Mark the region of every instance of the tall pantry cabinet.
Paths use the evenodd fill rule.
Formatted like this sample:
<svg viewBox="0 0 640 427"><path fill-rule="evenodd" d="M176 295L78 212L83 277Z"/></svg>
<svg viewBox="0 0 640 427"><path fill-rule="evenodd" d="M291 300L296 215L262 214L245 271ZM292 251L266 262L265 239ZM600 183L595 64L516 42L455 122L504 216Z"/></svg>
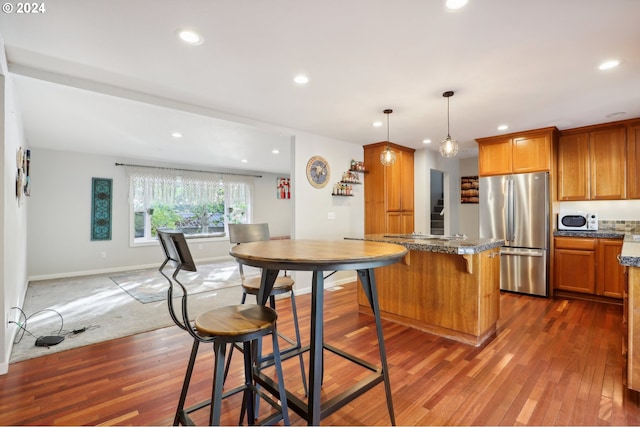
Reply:
<svg viewBox="0 0 640 427"><path fill-rule="evenodd" d="M366 169L364 194L365 208L365 218L364 222L365 234L379 234L383 233L400 234L412 233L414 229L414 154L415 150L392 143L381 142L364 146L364 164ZM391 166L383 166L380 161L380 155L388 144L396 154L396 162Z"/></svg>

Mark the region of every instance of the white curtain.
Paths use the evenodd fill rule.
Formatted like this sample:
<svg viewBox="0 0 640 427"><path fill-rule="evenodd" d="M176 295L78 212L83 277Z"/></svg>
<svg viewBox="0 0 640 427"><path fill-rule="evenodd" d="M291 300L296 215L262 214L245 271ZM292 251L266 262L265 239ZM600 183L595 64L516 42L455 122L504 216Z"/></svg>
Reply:
<svg viewBox="0 0 640 427"><path fill-rule="evenodd" d="M202 172L146 167L127 166L131 188L130 193L133 197L134 211L144 211L153 204L159 203L173 206L180 202L196 205L211 203L217 199L220 187L224 187L225 201L225 206L235 208L242 205L246 206L245 220L249 223L252 217L251 205L254 177L250 176L210 172ZM182 188L178 195L177 188Z"/></svg>

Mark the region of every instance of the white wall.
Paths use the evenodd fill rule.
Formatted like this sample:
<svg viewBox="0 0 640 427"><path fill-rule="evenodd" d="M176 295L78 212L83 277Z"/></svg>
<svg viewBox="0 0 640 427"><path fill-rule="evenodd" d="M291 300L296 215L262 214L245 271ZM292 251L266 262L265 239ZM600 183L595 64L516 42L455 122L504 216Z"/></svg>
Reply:
<svg viewBox="0 0 640 427"><path fill-rule="evenodd" d="M27 244L27 210L30 200L24 196L20 204L16 197L16 177L17 171L16 154L20 146L24 149L28 148L25 142L20 121L20 116L14 98L13 83L8 73L3 41L0 38L0 72L3 82L0 86L1 109L0 114L0 137L2 141L2 148L0 152L3 181L0 207L2 214L2 226L0 230L2 241L0 248L0 270L2 274L0 316L2 323L0 327L0 374L6 374L13 340L17 330L17 326L7 324L8 319L17 321L19 312L10 307L21 307L27 287L26 252Z"/></svg>
<svg viewBox="0 0 640 427"><path fill-rule="evenodd" d="M479 238L479 204L475 203L460 203L459 210L459 233L464 234L471 238ZM460 158L459 163L460 177L469 176L478 176L478 157L472 157L470 158ZM458 194L460 194L460 180L458 180Z"/></svg>
<svg viewBox="0 0 640 427"><path fill-rule="evenodd" d="M28 237L28 272L30 280L57 277L63 277L125 270L159 265L161 258L160 245L130 247L129 181L124 167L117 167L115 163L136 163L135 160L41 149L32 149L32 190L28 215L29 230ZM275 236L290 235L292 230L291 211L292 200L276 199L276 174L256 173L263 176L255 179L254 193L255 199L253 222L269 222L271 234ZM112 239L107 241L90 241L91 185L93 177L113 179ZM214 241L206 239L190 246L194 256L198 261L228 258L229 240L221 238ZM162 164L161 166L189 168L187 166ZM104 251L106 258L101 258Z"/></svg>
<svg viewBox="0 0 640 427"><path fill-rule="evenodd" d="M331 195L334 183L340 181L343 172L349 170L351 159L363 160L363 146L305 133L296 133L292 167L293 195L295 199L295 225L294 238L299 239L340 239L352 235L362 235L364 231L364 185L366 185L366 176L361 176L362 185L353 185L354 197L336 197ZM330 175L327 186L318 190L310 185L306 176L306 164L312 156L323 156L330 166ZM356 273L351 271L337 273L328 280L327 285L347 283L355 280ZM299 272L294 274L297 290L302 290L311 283L311 273ZM336 219L328 219L331 213Z"/></svg>
<svg viewBox="0 0 640 427"><path fill-rule="evenodd" d="M436 152L425 149L415 151L414 162L415 203L415 231L419 233L430 233L430 213L432 209L430 198L431 177L430 171L434 169L444 173L444 199L445 235L460 233L460 167L458 158L443 158Z"/></svg>

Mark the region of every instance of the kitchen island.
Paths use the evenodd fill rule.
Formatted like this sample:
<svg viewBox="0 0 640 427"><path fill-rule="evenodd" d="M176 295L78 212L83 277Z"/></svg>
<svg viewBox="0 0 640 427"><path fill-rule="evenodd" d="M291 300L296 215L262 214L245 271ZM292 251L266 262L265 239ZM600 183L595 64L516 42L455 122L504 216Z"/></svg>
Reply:
<svg viewBox="0 0 640 427"><path fill-rule="evenodd" d="M623 349L623 356L626 360L626 385L630 389L640 392L640 281L640 234L625 234L621 253L619 259L620 264L628 268L628 281L624 301L623 324L627 331L624 342Z"/></svg>
<svg viewBox="0 0 640 427"><path fill-rule="evenodd" d="M374 234L361 237L347 237L352 239L396 243L410 250L401 262L375 270L380 310L382 318L450 339L477 346L481 345L496 334L496 323L499 317L500 275L500 248L505 241L497 239L469 239L465 237L414 234L403 235ZM359 286L358 293L359 311L364 314L371 314L367 297Z"/></svg>

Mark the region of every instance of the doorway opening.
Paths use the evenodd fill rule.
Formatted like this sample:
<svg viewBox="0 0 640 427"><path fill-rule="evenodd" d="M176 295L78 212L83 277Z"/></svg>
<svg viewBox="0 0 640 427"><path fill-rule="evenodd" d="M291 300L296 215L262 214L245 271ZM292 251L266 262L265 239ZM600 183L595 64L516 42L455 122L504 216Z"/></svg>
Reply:
<svg viewBox="0 0 640 427"><path fill-rule="evenodd" d="M430 234L437 235L444 235L445 227L444 191L444 172L432 169L430 170L430 204L431 208L430 215Z"/></svg>

